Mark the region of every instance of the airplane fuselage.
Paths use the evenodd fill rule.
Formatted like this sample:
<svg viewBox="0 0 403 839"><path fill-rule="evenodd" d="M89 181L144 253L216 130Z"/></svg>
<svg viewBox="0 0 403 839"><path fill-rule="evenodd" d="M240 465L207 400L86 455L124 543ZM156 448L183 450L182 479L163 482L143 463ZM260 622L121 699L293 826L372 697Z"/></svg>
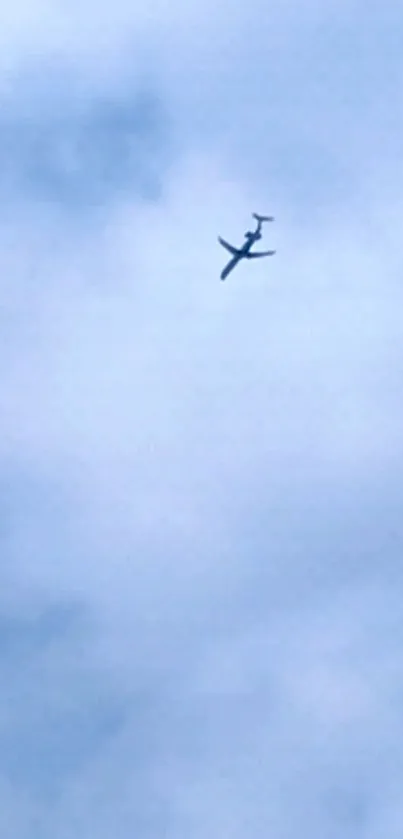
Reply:
<svg viewBox="0 0 403 839"><path fill-rule="evenodd" d="M248 232L245 235L246 241L242 247L239 250L240 255L246 255L251 249L254 243L262 238L262 234L258 231Z"/></svg>
<svg viewBox="0 0 403 839"><path fill-rule="evenodd" d="M243 258L247 257L253 245L258 239L262 238L260 232L257 231L253 232L249 232L245 234L246 240L242 247L237 250L233 257L222 272L221 278L224 279Z"/></svg>

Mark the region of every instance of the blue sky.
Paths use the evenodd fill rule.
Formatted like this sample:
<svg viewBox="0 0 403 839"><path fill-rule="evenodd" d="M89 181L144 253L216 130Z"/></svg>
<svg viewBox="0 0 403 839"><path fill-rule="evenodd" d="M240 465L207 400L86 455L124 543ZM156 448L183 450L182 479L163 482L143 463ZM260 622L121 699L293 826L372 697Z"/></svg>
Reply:
<svg viewBox="0 0 403 839"><path fill-rule="evenodd" d="M299 839L301 832L318 839L401 839L403 827L402 609L402 311L401 254L402 15L396 3L256 1L250 10L234 0L194 7L179 0L136 9L130 3L36 2L1 11L0 228L1 409L0 414L0 833L10 839L130 839L240 839L245 836ZM224 285L218 279L226 256L215 241L218 233L236 243L248 227L253 209L277 216L267 235L277 257L238 268Z"/></svg>

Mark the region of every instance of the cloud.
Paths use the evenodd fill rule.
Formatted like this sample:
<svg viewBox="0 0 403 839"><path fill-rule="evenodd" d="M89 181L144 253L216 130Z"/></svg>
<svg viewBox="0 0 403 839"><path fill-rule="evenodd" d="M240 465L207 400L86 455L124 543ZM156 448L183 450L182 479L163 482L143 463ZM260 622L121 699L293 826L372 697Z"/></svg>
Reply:
<svg viewBox="0 0 403 839"><path fill-rule="evenodd" d="M166 163L169 135L166 129L162 106L150 90L132 90L126 99L107 99L89 97L79 84L72 85L71 80L62 74L58 85L53 78L51 86L45 79L37 79L36 85L22 83L16 93L16 100L3 110L1 131L0 166L4 199L14 203L18 196L26 201L30 194L34 201L51 203L67 208L95 213L102 211L102 207L116 195L133 194L135 190L143 197L159 194L160 182L159 168Z"/></svg>
<svg viewBox="0 0 403 839"><path fill-rule="evenodd" d="M374 158L377 106L388 87L386 70L360 125L347 123L365 86L359 67L345 105L342 43L352 45L361 32L361 4L322 8L312 3L275 4L269 15L257 6L245 38L245 10L230 3L193 10L161 4L157 15L118 4L98 10L96 37L93 5L63 7L37 6L34 24L28 8L16 6L7 24L13 63L2 121L10 136L2 167L14 173L7 202L3 201L0 241L2 342L0 431L2 539L0 669L4 689L0 709L2 832L12 837L123 836L281 835L294 839L306 823L316 835L374 838L401 833L399 721L400 672L401 438L400 236L401 200L392 180L398 160ZM242 238L253 208L276 213L277 221L266 233L277 249L275 259L240 267L224 285L218 278L225 256L216 242L217 232L236 242ZM337 42L323 86L318 83L314 57L330 45L332 31ZM359 149L362 160L355 180L338 189L337 173L349 171ZM141 188L150 171L160 188L150 196ZM389 40L394 20L386 5L382 31ZM158 109L151 127L143 117L150 99ZM368 35L361 52L367 65L374 34ZM77 165L69 169L62 154L65 146ZM361 143L368 125L374 128L368 147ZM270 25L270 54L263 51ZM298 162L292 155L305 140ZM371 23L382 21L371 7ZM380 50L375 65L386 66ZM396 54L393 73L402 72Z"/></svg>

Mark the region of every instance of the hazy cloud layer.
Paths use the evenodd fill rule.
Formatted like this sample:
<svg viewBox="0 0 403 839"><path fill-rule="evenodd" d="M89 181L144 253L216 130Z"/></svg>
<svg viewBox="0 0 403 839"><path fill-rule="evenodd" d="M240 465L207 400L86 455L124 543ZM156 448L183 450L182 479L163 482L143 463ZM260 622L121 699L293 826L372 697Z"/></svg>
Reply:
<svg viewBox="0 0 403 839"><path fill-rule="evenodd" d="M325 838L400 839L403 825L401 723L402 390L400 132L401 18L394 4L256 3L251 11L230 1L198 8L161 3L150 12L121 2L99 8L91 3L17 5L1 12L2 56L0 287L1 347L0 460L0 607L0 832L11 839L129 836L298 838L302 832ZM218 279L225 257L215 236L241 241L254 209L277 215L266 236L278 251L274 259L239 267L224 285Z"/></svg>

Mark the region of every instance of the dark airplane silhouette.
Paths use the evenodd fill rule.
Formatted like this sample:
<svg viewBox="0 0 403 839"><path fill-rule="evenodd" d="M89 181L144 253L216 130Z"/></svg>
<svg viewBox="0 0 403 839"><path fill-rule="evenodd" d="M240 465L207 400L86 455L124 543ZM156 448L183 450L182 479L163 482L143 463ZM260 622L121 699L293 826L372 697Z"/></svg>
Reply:
<svg viewBox="0 0 403 839"><path fill-rule="evenodd" d="M255 231L249 231L245 233L246 243L239 249L234 247L220 237L218 237L219 243L231 253L233 257L223 270L221 274L221 280L224 280L242 258L248 259L272 255L276 252L273 250L262 252L251 252L252 245L262 237L261 231L262 223L266 221L272 221L275 219L270 216L263 216L253 213L253 217L257 220L257 227Z"/></svg>

